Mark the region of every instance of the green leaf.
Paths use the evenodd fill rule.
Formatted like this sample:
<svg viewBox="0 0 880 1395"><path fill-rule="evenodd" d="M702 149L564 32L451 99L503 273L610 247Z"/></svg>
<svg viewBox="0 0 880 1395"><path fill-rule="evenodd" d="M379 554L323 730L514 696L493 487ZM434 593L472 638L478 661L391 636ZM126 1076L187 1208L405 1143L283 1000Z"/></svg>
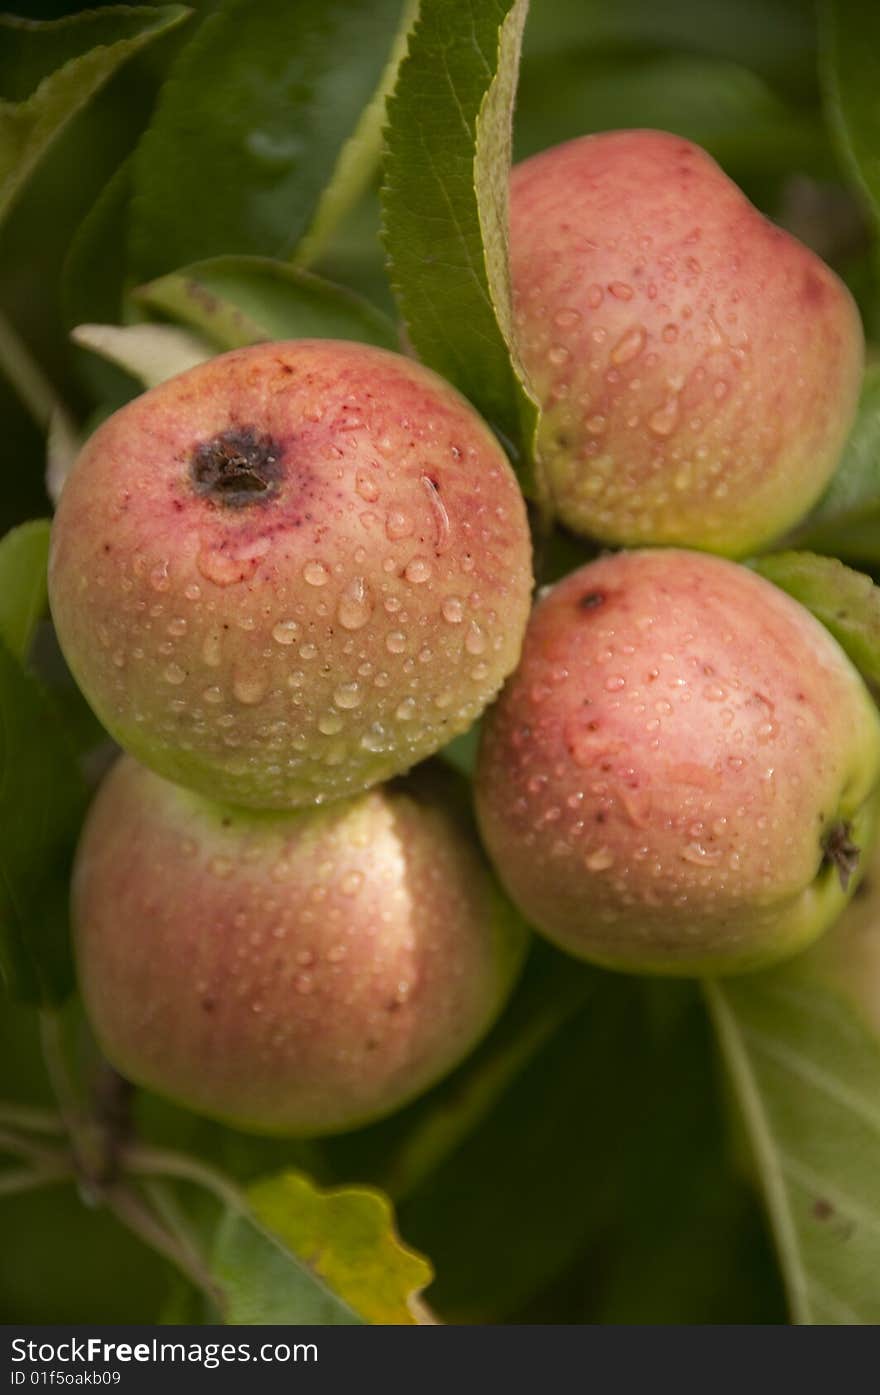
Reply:
<svg viewBox="0 0 880 1395"><path fill-rule="evenodd" d="M0 637L13 657L22 663L27 659L37 622L45 611L47 600L47 568L50 524L48 520L37 520L22 525L6 534L0 542Z"/></svg>
<svg viewBox="0 0 880 1395"><path fill-rule="evenodd" d="M698 984L654 981L643 985L649 1012L662 1023L655 1025L656 1045L651 1063L645 1065L643 1116L638 1133L620 1159L620 1197L611 1215L601 1268L590 1249L582 1263L593 1270L586 1279L599 1298L587 1321L658 1325L708 1323L785 1322L785 1307L774 1254L754 1192L728 1148L726 1101L719 1090L709 1025Z"/></svg>
<svg viewBox="0 0 880 1395"><path fill-rule="evenodd" d="M70 120L121 64L144 46L185 19L190 11L177 4L158 8L118 6L48 22L34 22L11 16L0 16L0 124L0 218L4 215L42 156Z"/></svg>
<svg viewBox="0 0 880 1395"><path fill-rule="evenodd" d="M237 1325L290 1324L301 1325L359 1325L364 1321L310 1269L307 1263L297 1257L280 1241L247 1215L230 1209L223 1216L216 1235L212 1264L212 1271L225 1296L224 1321Z"/></svg>
<svg viewBox="0 0 880 1395"><path fill-rule="evenodd" d="M705 990L727 1071L740 1106L772 1226L793 1322L804 1324L875 1324L880 1322L880 1203L876 1186L880 1168L880 1045L855 1017L847 1004L810 972L806 955L772 972L706 983Z"/></svg>
<svg viewBox="0 0 880 1395"><path fill-rule="evenodd" d="M872 364L866 371L857 414L837 470L823 498L802 526L797 529L790 541L797 546L869 563L880 562L880 364Z"/></svg>
<svg viewBox="0 0 880 1395"><path fill-rule="evenodd" d="M33 1002L61 1000L72 986L72 975L67 922L67 904L70 861L86 801L86 790L52 708L36 681L25 673L4 642L0 641L0 827L4 831L0 844L0 973L11 995Z"/></svg>
<svg viewBox="0 0 880 1395"><path fill-rule="evenodd" d="M408 34L418 12L419 0L404 0L399 26L387 63L373 97L363 111L354 132L345 143L339 155L333 175L321 194L312 222L296 250L295 263L302 267L309 266L320 256L332 234L369 186L379 166L382 148L382 132L387 98L396 83L398 68L406 52Z"/></svg>
<svg viewBox="0 0 880 1395"><path fill-rule="evenodd" d="M534 489L533 468L538 412L516 358L507 248L507 217L512 113L526 0L432 0L419 15L388 111L383 197L384 235L396 297L410 340L421 358L463 392L501 435L513 454L526 488Z"/></svg>
<svg viewBox="0 0 880 1395"><path fill-rule="evenodd" d="M867 576L846 566L838 560L804 552L786 552L765 557L751 564L756 571L800 602L824 624L868 682L880 688L880 591Z"/></svg>
<svg viewBox="0 0 880 1395"><path fill-rule="evenodd" d="M800 109L779 96L762 77L725 59L679 51L629 50L618 52L584 46L585 33L580 33L581 44L524 63L517 105L515 130L517 155L521 158L583 133L638 127L668 130L700 144L736 178L812 171L827 175L834 173L834 159L820 119L812 108Z"/></svg>
<svg viewBox="0 0 880 1395"><path fill-rule="evenodd" d="M230 252L282 256L290 254L311 224L324 187L330 179L341 150L379 82L398 27L404 0L326 0L320 4L278 4L276 0L221 0L174 63L153 120L135 157L131 244L133 269L139 279L152 278L196 260Z"/></svg>
<svg viewBox="0 0 880 1395"><path fill-rule="evenodd" d="M533 1049L519 1054L516 1036L506 1033L493 1061L484 1057L472 1080L466 1066L450 1091L442 1092L422 1126L392 1159L390 1178L405 1194L399 1205L400 1227L411 1242L430 1257L438 1275L430 1293L431 1304L447 1322L502 1321L604 1237L617 1198L621 1166L652 1096L646 1070L657 1054L644 1012L641 986L629 977L593 971L570 961L541 948L542 972L532 1002ZM555 1002L567 974L572 997L583 980L582 1011L561 1012L553 1023ZM520 1021L520 1031L530 1029L528 1018Z"/></svg>
<svg viewBox="0 0 880 1395"><path fill-rule="evenodd" d="M556 0L551 4L537 4L529 20L525 48L528 56L564 55L579 47L611 54L651 48L715 57L736 63L762 75L778 89L811 100L816 86L816 29L813 0L702 0L698 6L691 0L614 0Z"/></svg>
<svg viewBox="0 0 880 1395"><path fill-rule="evenodd" d="M306 1260L311 1271L367 1323L415 1325L424 1314L419 1295L433 1278L431 1267L423 1258L402 1244L395 1231L392 1206L382 1192L361 1186L320 1190L302 1173L287 1171L276 1177L259 1181L248 1188L248 1196L258 1220L294 1253Z"/></svg>
<svg viewBox="0 0 880 1395"><path fill-rule="evenodd" d="M198 263L140 287L134 294L140 304L173 317L206 335L221 349L230 349L266 340L312 337L358 340L389 348L397 347L396 331L388 319L364 299L347 290L287 264L267 258L227 256Z"/></svg>
<svg viewBox="0 0 880 1395"><path fill-rule="evenodd" d="M865 196L874 220L880 225L880 47L880 9L874 5L865 7L860 0L822 0L822 69L829 122L842 157Z"/></svg>
<svg viewBox="0 0 880 1395"><path fill-rule="evenodd" d="M200 336L175 326L146 324L124 326L87 324L75 327L70 336L76 344L89 349L115 364L150 388L212 357L212 346Z"/></svg>
<svg viewBox="0 0 880 1395"><path fill-rule="evenodd" d="M88 321L111 323L120 318L126 273L125 247L131 194L131 156L118 167L77 229L65 260L62 277L62 296L65 320L69 328Z"/></svg>

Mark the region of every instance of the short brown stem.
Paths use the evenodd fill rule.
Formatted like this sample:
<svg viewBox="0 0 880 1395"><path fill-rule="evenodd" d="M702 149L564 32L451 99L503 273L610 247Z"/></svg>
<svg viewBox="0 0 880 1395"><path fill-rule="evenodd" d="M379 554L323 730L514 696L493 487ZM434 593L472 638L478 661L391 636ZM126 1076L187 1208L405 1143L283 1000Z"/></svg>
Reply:
<svg viewBox="0 0 880 1395"><path fill-rule="evenodd" d="M847 892L851 880L858 867L861 849L852 841L852 824L846 820L836 820L827 831L823 840L823 867L832 864L836 867L842 889Z"/></svg>

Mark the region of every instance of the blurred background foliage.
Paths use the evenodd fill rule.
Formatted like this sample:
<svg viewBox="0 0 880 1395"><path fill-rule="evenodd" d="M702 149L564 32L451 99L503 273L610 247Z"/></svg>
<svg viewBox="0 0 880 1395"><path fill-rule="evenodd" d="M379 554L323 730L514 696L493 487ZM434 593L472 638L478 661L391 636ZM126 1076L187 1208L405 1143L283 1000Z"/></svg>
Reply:
<svg viewBox="0 0 880 1395"><path fill-rule="evenodd" d="M248 1139L145 1096L138 1105L153 1138L200 1153L244 1180L289 1163L304 1165L321 1181L375 1180L396 1199L402 1234L431 1258L440 1276L429 1297L443 1317L463 1321L784 1322L780 1283L747 1167L739 1162L697 987L653 985L582 969L541 945L509 1011L472 1063L399 1116L344 1139L301 1146ZM865 217L833 151L821 102L815 9L805 0L533 0L527 29L515 127L517 158L574 135L622 126L655 126L675 131L705 146L763 210L808 242L849 280L871 336L880 335L880 297ZM210 0L191 0L192 17L133 57L68 125L0 230L0 305L77 421L86 423L100 395L123 399L134 387L72 346L67 333L88 305L90 319L117 318L126 161L148 123L167 64L213 7ZM189 1310L168 1265L65 1186L0 1202L0 1319L7 1322L145 1321ZM0 496L0 534L21 520L46 514L44 439L5 381L0 380L4 483ZM392 310L378 238L378 192L370 188L338 229L316 269ZM0 1018L0 1096L33 1103L48 1098L32 1011L4 1004ZM418 1132L451 1127L482 1089L481 1122L427 1179L419 1173ZM538 1036L524 1070L508 1070L531 995L547 995L547 978L560 982L558 1015ZM86 7L49 0L17 0L10 11L29 19L52 19ZM100 231L100 276L76 237L88 215ZM89 1062L86 1033L72 1005L71 1032ZM607 1072L583 1069L587 1059L608 1063Z"/></svg>
<svg viewBox="0 0 880 1395"><path fill-rule="evenodd" d="M684 135L706 147L764 211L799 235L844 274L859 299L870 337L880 331L880 299L863 216L837 164L824 120L819 88L815 6L808 0L625 0L608 7L599 0L533 0L527 25L515 126L515 156L519 158L576 134L624 126L661 127ZM95 368L66 338L77 309L90 302L92 319L97 319L96 292L106 295L118 219L109 215L102 265L103 287L75 285L65 305L63 270L81 223L146 128L166 66L212 7L211 0L194 0L192 17L130 59L74 120L48 154L0 232L0 304L80 420L91 410ZM45 443L6 383L0 380L0 414L8 456L16 461L0 500L0 531L48 509L42 482ZM392 309L378 239L378 199L374 188L359 202L334 236L317 269ZM10 11L31 19L56 17L87 8L51 0L19 0Z"/></svg>

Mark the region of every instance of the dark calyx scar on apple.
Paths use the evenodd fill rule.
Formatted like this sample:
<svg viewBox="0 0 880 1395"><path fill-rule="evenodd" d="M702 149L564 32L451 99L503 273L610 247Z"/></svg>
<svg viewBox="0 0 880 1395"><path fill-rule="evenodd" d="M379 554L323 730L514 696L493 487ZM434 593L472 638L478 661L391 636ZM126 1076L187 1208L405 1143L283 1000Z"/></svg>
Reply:
<svg viewBox="0 0 880 1395"><path fill-rule="evenodd" d="M284 472L282 461L282 447L269 436L258 432L254 427L233 428L208 441L199 444L193 451L190 467L190 474L196 493L228 507L239 507L268 502L278 491Z"/></svg>

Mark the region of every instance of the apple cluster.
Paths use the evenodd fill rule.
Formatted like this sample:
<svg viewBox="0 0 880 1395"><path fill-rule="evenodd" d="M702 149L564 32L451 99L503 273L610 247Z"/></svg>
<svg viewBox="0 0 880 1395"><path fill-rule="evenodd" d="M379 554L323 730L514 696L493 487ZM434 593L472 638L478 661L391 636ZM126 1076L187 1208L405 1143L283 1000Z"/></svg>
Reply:
<svg viewBox="0 0 880 1395"><path fill-rule="evenodd" d="M485 1032L507 997L524 954L526 921L573 955L625 971L711 974L759 967L805 946L834 920L851 893L880 808L880 719L862 680L830 635L799 605L737 561L782 534L808 510L832 474L854 414L864 364L861 322L846 288L818 258L760 215L704 152L678 137L641 130L584 138L525 161L511 176L510 256L519 353L542 410L538 465L558 520L577 535L614 547L532 601L531 545L525 501L494 434L447 382L408 358L359 344L312 340L262 344L222 355L156 387L117 412L89 439L63 490L53 530L49 594L60 643L83 692L124 753L100 789L80 841L72 908L81 984L90 1018L108 1058L134 1080L244 1128L303 1135L345 1129L392 1111L448 1071ZM474 786L482 852L465 782L431 757L486 712Z"/></svg>

